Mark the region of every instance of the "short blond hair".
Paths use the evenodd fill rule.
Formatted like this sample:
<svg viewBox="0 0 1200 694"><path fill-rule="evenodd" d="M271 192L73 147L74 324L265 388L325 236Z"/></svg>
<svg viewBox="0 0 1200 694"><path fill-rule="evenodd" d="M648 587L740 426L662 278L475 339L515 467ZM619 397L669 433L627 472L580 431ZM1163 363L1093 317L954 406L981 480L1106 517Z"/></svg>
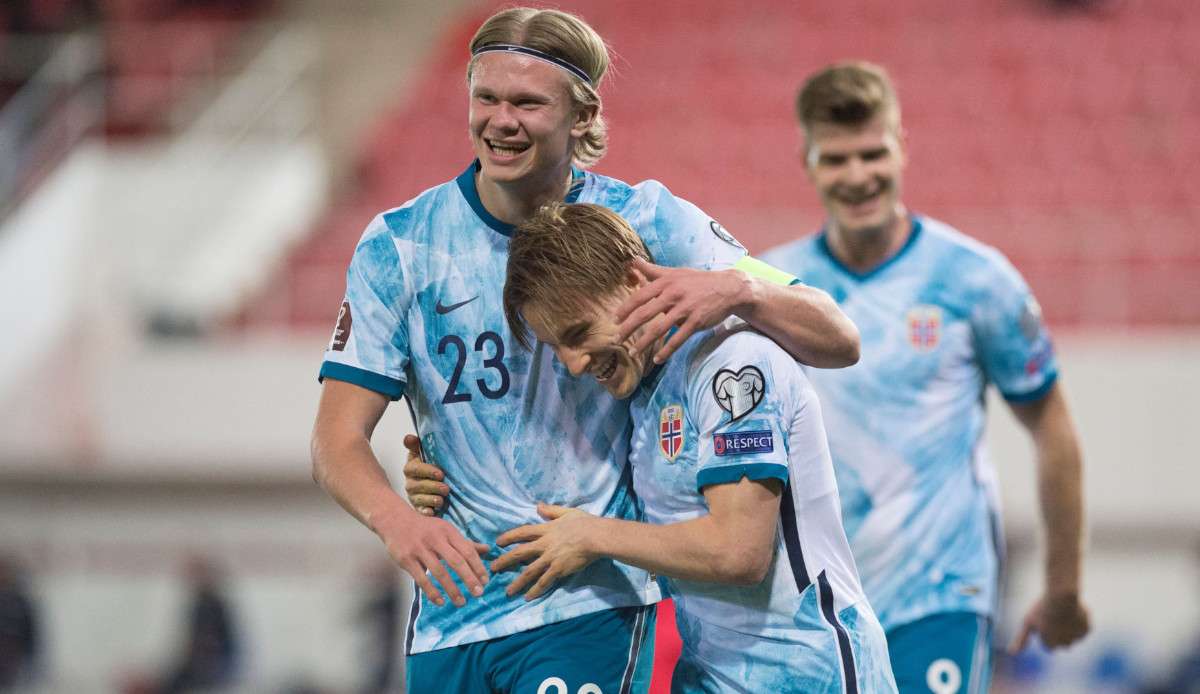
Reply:
<svg viewBox="0 0 1200 694"><path fill-rule="evenodd" d="M586 168L599 161L607 150L607 124L601 113L602 102L597 91L611 61L604 39L579 16L557 10L518 7L501 11L491 16L477 31L469 45L472 54L481 47L497 44L513 44L536 50L567 62L583 70L590 77L590 84L574 75L570 75L570 93L574 106L595 106L598 112L587 131L575 144L573 159L578 166ZM469 84L475 61L474 57L467 66L467 79Z"/></svg>
<svg viewBox="0 0 1200 694"><path fill-rule="evenodd" d="M556 202L545 206L517 228L510 243L503 297L505 316L511 331L521 345L529 349L531 343L523 312L530 305L557 315L576 313L617 289L623 282L634 258L653 260L644 242L622 217L605 207L584 203L571 204Z"/></svg>
<svg viewBox="0 0 1200 694"><path fill-rule="evenodd" d="M799 90L796 100L796 114L807 138L811 139L811 128L819 123L853 127L865 125L879 115L883 115L891 127L898 129L900 122L900 106L891 80L884 67L868 62L855 61L832 64L808 78Z"/></svg>

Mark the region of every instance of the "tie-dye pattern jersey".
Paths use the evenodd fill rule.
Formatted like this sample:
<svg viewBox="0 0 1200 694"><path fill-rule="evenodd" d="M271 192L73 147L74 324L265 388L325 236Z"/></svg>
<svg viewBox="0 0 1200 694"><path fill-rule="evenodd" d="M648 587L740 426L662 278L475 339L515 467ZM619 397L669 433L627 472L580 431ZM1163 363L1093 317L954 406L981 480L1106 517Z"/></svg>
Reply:
<svg viewBox="0 0 1200 694"><path fill-rule="evenodd" d="M461 176L373 219L361 238L348 270L346 294L336 330L321 367L321 377L347 381L409 403L427 457L445 470L451 493L445 517L471 539L490 544L506 529L540 521L535 508L538 501L581 507L591 513L624 518L636 517L636 503L629 491L627 463L629 420L627 405L614 400L591 379L573 379L542 344L531 353L519 347L508 330L501 304L511 226L494 219L479 202L472 165ZM464 608L438 607L419 595L410 624L408 652L416 653L503 636L607 608L649 603L658 598L657 585L643 572L609 562L598 562L548 595L530 603L504 594L515 573L494 575L482 597L469 599ZM577 171L567 200L602 204L621 214L643 238L657 263L713 269L734 264L746 252L703 212L652 180L633 186L602 176Z"/></svg>
<svg viewBox="0 0 1200 694"><path fill-rule="evenodd" d="M818 400L799 365L771 340L753 331L724 327L692 337L659 371L651 373L632 400L634 427L630 457L634 481L648 521L661 524L690 520L709 512L702 492L709 485L738 482L742 478L784 482L774 554L766 579L754 586L741 586L668 579L684 647L673 681L673 692L789 692L824 693L895 691L884 633L864 597L842 525L837 490Z"/></svg>
<svg viewBox="0 0 1200 694"><path fill-rule="evenodd" d="M1000 543L994 475L984 446L985 388L992 382L1009 401L1026 402L1045 396L1057 374L1053 347L1034 298L1019 274L1000 253L933 219L915 217L907 244L891 259L867 274L854 274L832 256L823 233L770 250L763 259L830 293L860 329L862 358L855 367L834 371L809 370L808 375L821 398L843 506L845 526L868 598L887 630L933 614L962 611L991 615L996 598Z"/></svg>

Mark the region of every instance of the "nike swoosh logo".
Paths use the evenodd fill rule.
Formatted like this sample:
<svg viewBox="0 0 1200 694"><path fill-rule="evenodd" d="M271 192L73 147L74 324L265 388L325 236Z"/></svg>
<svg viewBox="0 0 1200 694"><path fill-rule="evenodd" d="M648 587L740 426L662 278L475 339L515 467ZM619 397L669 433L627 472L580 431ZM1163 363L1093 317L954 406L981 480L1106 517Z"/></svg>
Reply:
<svg viewBox="0 0 1200 694"><path fill-rule="evenodd" d="M473 301L479 297L477 295L464 301L448 305L443 305L439 299L435 306L436 314L443 315L453 311Z"/></svg>

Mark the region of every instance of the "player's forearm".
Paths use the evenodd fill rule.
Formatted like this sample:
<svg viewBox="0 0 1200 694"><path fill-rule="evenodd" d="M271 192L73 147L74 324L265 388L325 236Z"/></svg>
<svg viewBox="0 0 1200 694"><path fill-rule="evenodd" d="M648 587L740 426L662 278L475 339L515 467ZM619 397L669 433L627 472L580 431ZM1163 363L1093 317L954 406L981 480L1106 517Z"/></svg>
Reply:
<svg viewBox="0 0 1200 694"><path fill-rule="evenodd" d="M736 312L738 316L775 341L801 363L820 368L840 368L856 364L859 358L860 338L857 328L825 291L802 284L784 286L762 279L750 277L750 300Z"/></svg>
<svg viewBox="0 0 1200 694"><path fill-rule="evenodd" d="M1082 485L1082 458L1074 426L1061 389L1056 386L1046 397L1039 416L1031 428L1037 457L1039 501L1046 532L1046 592L1053 595L1070 595L1079 593L1082 556L1084 511Z"/></svg>
<svg viewBox="0 0 1200 694"><path fill-rule="evenodd" d="M726 528L722 528L710 515L688 521L659 525L606 518L597 518L588 539L589 549L595 554L666 576L687 580L746 585L760 582L769 565L772 548L757 548Z"/></svg>
<svg viewBox="0 0 1200 694"><path fill-rule="evenodd" d="M1046 592L1055 595L1078 595L1082 560L1083 529L1082 462L1078 445L1072 431L1055 435L1044 435L1038 443L1039 494L1042 515L1046 531Z"/></svg>
<svg viewBox="0 0 1200 694"><path fill-rule="evenodd" d="M380 519L396 514L415 513L405 500L394 490L365 437L318 433L312 439L313 479L349 513L370 529L377 532Z"/></svg>

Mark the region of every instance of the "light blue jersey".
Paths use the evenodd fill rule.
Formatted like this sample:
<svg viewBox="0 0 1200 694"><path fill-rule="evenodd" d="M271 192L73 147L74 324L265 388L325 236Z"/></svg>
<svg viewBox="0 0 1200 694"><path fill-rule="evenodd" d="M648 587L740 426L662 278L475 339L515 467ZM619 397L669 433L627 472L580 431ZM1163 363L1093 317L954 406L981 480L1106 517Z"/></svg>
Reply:
<svg viewBox="0 0 1200 694"><path fill-rule="evenodd" d="M773 562L764 581L749 587L669 579L684 649L673 678L673 692L879 693L895 691L884 634L862 591L841 521L838 493L823 425L820 405L800 366L774 342L752 330L720 328L693 336L663 367L649 375L632 401L634 427L630 457L636 487L649 522L662 524L689 520L709 513L702 490L709 485L776 478L784 483Z"/></svg>
<svg viewBox="0 0 1200 694"><path fill-rule="evenodd" d="M573 379L543 344L531 353L519 348L509 331L501 307L511 226L491 217L478 198L472 165L461 175L372 220L361 239L348 269L346 298L320 374L408 401L428 459L444 469L451 492L446 518L472 540L492 544L503 530L541 521L535 510L538 501L582 508L597 515L634 519L637 505L629 490L627 460L630 421L626 404L614 400L592 379ZM408 640L409 654L495 638L605 609L650 603L659 599L658 587L644 572L605 560L566 580L557 590L531 603L504 595L516 573L494 574L482 597L470 599L464 607L438 607L420 595L414 605ZM628 220L660 264L704 268L727 267L745 255L745 250L705 214L652 180L634 186L592 173L577 172L567 201L605 204Z"/></svg>
<svg viewBox="0 0 1200 694"><path fill-rule="evenodd" d="M1053 348L1035 300L1021 277L1000 253L935 220L916 216L904 249L875 270L860 276L833 258L823 233L770 250L763 259L830 293L861 330L861 360L856 366L835 371L809 370L808 375L821 398L843 506L845 526L867 596L887 631L933 614L963 612L991 615L996 601L1000 541L994 476L984 445L985 387L992 382L1010 402L1034 401L1046 395L1057 375Z"/></svg>

